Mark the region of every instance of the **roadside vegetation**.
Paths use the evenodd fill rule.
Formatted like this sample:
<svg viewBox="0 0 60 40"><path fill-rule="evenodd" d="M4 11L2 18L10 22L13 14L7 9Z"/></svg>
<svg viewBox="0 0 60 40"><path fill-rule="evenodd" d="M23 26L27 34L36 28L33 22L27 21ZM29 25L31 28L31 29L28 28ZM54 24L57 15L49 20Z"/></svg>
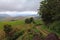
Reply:
<svg viewBox="0 0 60 40"><path fill-rule="evenodd" d="M6 21L0 22L0 40L60 40L60 10L59 12L60 8L60 1L54 0L44 0L43 2L42 0L39 11L38 12L40 16L41 14L41 18L37 19L34 19L33 17L25 19L26 20L18 20Z"/></svg>

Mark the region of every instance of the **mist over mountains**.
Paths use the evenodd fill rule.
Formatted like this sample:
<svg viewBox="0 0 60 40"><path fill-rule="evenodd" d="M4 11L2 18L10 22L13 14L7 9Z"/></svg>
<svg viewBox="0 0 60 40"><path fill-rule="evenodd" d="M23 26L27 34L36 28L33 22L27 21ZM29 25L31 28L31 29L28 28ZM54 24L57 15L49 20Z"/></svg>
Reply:
<svg viewBox="0 0 60 40"><path fill-rule="evenodd" d="M37 14L17 14L13 17L20 16L26 17L29 16L27 17L32 16L40 16Z"/></svg>
<svg viewBox="0 0 60 40"><path fill-rule="evenodd" d="M22 19L28 17L38 17L40 15L36 14L10 14L12 15L6 14L0 14L0 21L8 19Z"/></svg>
<svg viewBox="0 0 60 40"><path fill-rule="evenodd" d="M6 18L11 16L7 14L6 14L0 14L0 21L5 19Z"/></svg>
<svg viewBox="0 0 60 40"><path fill-rule="evenodd" d="M30 16L40 16L37 14L10 14L12 15L6 14L0 14L0 17L6 17L11 16L12 17L23 16L23 17Z"/></svg>

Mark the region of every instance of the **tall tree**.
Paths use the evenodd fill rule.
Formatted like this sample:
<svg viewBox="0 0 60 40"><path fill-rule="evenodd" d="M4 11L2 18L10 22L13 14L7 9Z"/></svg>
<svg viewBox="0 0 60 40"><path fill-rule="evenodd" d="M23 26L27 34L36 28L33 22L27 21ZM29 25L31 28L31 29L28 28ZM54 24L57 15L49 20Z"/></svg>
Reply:
<svg viewBox="0 0 60 40"><path fill-rule="evenodd" d="M40 6L39 13L40 14L42 15L42 19L46 25L50 24L51 23L55 20L59 19L60 14L59 16L60 12L59 9L60 11L60 1L58 0L45 0L43 1L42 1Z"/></svg>
<svg viewBox="0 0 60 40"><path fill-rule="evenodd" d="M41 14L42 19L46 25L51 26L49 24L53 25L52 28L53 29L57 32L59 32L60 28L60 26L57 25L60 25L60 0L45 0L43 1L42 1L40 6L39 13L40 14ZM51 27L50 26L50 28L51 28Z"/></svg>

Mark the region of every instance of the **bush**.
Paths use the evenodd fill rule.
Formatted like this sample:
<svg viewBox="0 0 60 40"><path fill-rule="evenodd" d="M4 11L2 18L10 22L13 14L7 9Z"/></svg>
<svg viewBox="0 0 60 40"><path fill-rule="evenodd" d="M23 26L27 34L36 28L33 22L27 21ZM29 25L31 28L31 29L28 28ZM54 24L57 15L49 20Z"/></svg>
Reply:
<svg viewBox="0 0 60 40"><path fill-rule="evenodd" d="M25 18L25 23L28 24L32 23L31 22L28 18L26 20Z"/></svg>
<svg viewBox="0 0 60 40"><path fill-rule="evenodd" d="M32 16L30 19L30 23L31 22L35 24L34 18Z"/></svg>
<svg viewBox="0 0 60 40"><path fill-rule="evenodd" d="M60 34L60 21L56 21L50 26L50 30L51 29L55 32L59 34Z"/></svg>
<svg viewBox="0 0 60 40"><path fill-rule="evenodd" d="M4 25L4 31L7 38L7 40L11 40L12 39L12 35L14 35L9 33L12 31L12 26L7 24L8 25Z"/></svg>
<svg viewBox="0 0 60 40"><path fill-rule="evenodd" d="M35 23L34 20L34 18L33 17L25 19L25 23L30 24L31 23Z"/></svg>
<svg viewBox="0 0 60 40"><path fill-rule="evenodd" d="M17 39L24 34L24 30L18 32L17 31L14 35L12 40L16 40Z"/></svg>
<svg viewBox="0 0 60 40"><path fill-rule="evenodd" d="M4 26L4 30L6 34L10 34L8 33L12 31L12 29L11 25L7 25L9 24L5 25Z"/></svg>
<svg viewBox="0 0 60 40"><path fill-rule="evenodd" d="M7 24L8 25L4 25L4 31L6 35L7 40L15 40L22 35L23 35L24 31L25 30L19 31L17 30L19 29L13 29L12 26Z"/></svg>

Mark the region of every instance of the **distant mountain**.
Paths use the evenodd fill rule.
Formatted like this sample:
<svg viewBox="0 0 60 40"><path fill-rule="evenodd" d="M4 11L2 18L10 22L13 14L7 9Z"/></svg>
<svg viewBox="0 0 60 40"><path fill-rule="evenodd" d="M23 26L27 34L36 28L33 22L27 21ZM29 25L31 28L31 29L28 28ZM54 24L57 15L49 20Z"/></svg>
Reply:
<svg viewBox="0 0 60 40"><path fill-rule="evenodd" d="M11 16L7 14L6 14L0 14L0 21L5 19L6 18Z"/></svg>
<svg viewBox="0 0 60 40"><path fill-rule="evenodd" d="M37 18L40 16L37 14L24 14L26 15L22 14L24 15L20 14L19 15L17 14L16 16L12 16L8 14L0 14L0 21L5 21L16 20L20 20L32 17Z"/></svg>
<svg viewBox="0 0 60 40"><path fill-rule="evenodd" d="M12 18L15 20L21 20L26 18L22 16L21 16L17 16Z"/></svg>
<svg viewBox="0 0 60 40"><path fill-rule="evenodd" d="M37 14L33 14L29 15L21 15L13 17L14 20L20 20L32 17L35 19L39 19L41 17Z"/></svg>

